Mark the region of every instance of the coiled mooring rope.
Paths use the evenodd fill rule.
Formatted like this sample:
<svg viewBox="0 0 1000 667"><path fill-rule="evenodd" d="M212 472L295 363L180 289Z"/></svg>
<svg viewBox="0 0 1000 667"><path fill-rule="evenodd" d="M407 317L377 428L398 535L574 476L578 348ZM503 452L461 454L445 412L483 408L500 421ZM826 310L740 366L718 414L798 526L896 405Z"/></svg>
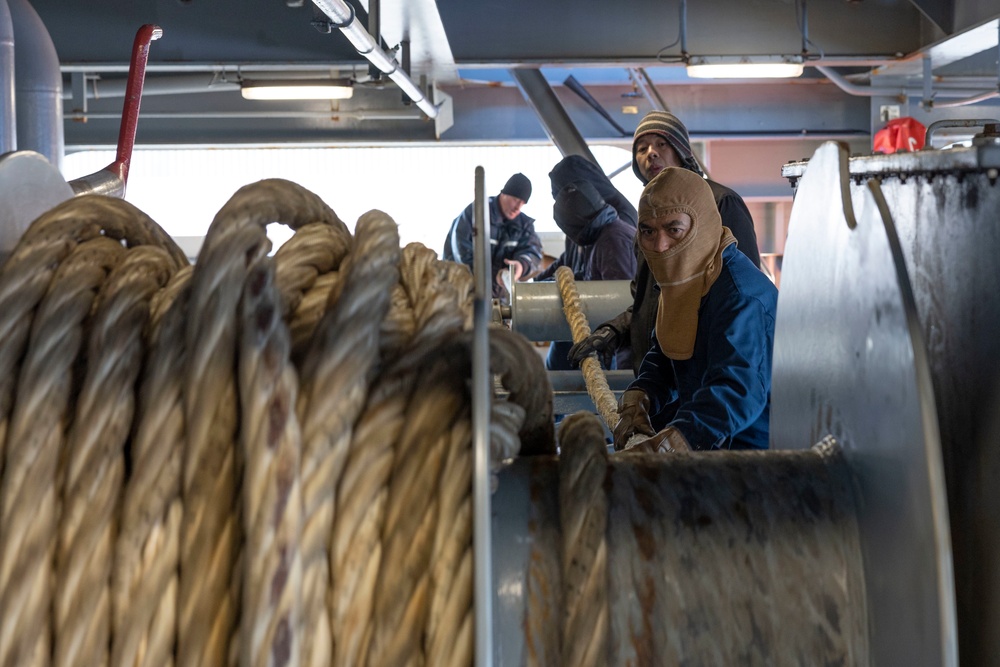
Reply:
<svg viewBox="0 0 1000 667"><path fill-rule="evenodd" d="M96 196L73 199L34 222L0 272L0 531L0 665L100 664L126 665L471 664L473 647L470 374L472 281L470 271L415 243L400 249L394 221L375 210L360 218L353 235L326 204L296 184L274 179L244 187L216 214L195 267L148 217L124 202ZM492 370L508 394L494 401L491 446L495 458L514 456L522 442L532 452L554 452L550 390L540 360L527 343L499 329L491 333ZM297 231L271 259L264 227L277 220Z"/></svg>

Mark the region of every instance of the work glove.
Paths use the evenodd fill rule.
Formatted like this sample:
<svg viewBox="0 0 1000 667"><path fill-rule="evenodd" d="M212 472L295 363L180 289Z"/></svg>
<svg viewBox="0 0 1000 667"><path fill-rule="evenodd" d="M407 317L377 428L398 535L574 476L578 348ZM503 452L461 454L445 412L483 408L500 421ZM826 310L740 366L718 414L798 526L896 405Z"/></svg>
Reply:
<svg viewBox="0 0 1000 667"><path fill-rule="evenodd" d="M618 332L608 324L602 324L586 338L572 346L568 353L568 359L573 367L579 367L583 359L595 352L599 355L605 368L610 368L618 345Z"/></svg>
<svg viewBox="0 0 1000 667"><path fill-rule="evenodd" d="M614 447L617 452L624 449L630 438L636 433L653 436L657 433L653 428L648 414L650 403L646 393L640 389L628 389L622 395L618 405L619 420L614 429Z"/></svg>
<svg viewBox="0 0 1000 667"><path fill-rule="evenodd" d="M674 427L668 426L651 437L637 441L626 447L626 451L657 453L662 454L676 452L690 452L692 449L683 434Z"/></svg>

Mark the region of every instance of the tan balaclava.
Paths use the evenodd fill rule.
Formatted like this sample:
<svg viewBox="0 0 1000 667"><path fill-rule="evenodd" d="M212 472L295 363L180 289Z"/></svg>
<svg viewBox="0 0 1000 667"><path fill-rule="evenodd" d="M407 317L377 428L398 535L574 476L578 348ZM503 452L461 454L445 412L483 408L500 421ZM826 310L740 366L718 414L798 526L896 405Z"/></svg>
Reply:
<svg viewBox="0 0 1000 667"><path fill-rule="evenodd" d="M638 212L640 226L674 213L683 212L691 217L692 223L687 235L675 246L663 253L641 249L660 290L655 332L662 351L669 358L675 360L689 359L693 354L701 298L706 294L721 272L723 249L736 241L729 229L724 227L710 187L703 177L687 169L670 167L657 174L646 186L641 195Z"/></svg>

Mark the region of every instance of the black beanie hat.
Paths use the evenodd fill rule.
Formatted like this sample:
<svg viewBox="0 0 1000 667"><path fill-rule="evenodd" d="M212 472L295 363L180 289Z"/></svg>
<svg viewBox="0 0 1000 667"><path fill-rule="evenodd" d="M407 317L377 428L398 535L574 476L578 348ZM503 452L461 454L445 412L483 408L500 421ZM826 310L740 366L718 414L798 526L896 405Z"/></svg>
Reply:
<svg viewBox="0 0 1000 667"><path fill-rule="evenodd" d="M641 175L636 158L636 143L641 136L649 134L657 134L664 137L678 155L683 167L698 174L703 175L701 168L693 154L687 129L681 121L670 112L654 110L646 114L637 127L633 136L632 153L632 168L637 178L645 184L649 182Z"/></svg>
<svg viewBox="0 0 1000 667"><path fill-rule="evenodd" d="M530 197L532 189L531 183L529 179L521 173L516 173L510 177L500 193L505 194L523 200L526 204Z"/></svg>

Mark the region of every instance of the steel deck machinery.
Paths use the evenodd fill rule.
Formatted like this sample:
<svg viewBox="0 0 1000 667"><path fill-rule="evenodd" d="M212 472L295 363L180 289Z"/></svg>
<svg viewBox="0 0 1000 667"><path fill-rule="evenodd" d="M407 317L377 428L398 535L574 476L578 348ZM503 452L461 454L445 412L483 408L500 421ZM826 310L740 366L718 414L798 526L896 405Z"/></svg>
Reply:
<svg viewBox="0 0 1000 667"><path fill-rule="evenodd" d="M734 665L958 665L990 665L1000 660L997 521L989 516L998 501L997 405L1000 305L995 285L1000 245L1000 144L989 128L971 147L849 158L844 147L831 141L809 159L783 168L796 190L782 274L775 339L771 451L676 454L670 457L606 453L602 430L578 415L563 421L558 432L560 457L522 457L501 470L493 501L494 657L497 664ZM514 293L512 320L535 324L538 293Z"/></svg>

